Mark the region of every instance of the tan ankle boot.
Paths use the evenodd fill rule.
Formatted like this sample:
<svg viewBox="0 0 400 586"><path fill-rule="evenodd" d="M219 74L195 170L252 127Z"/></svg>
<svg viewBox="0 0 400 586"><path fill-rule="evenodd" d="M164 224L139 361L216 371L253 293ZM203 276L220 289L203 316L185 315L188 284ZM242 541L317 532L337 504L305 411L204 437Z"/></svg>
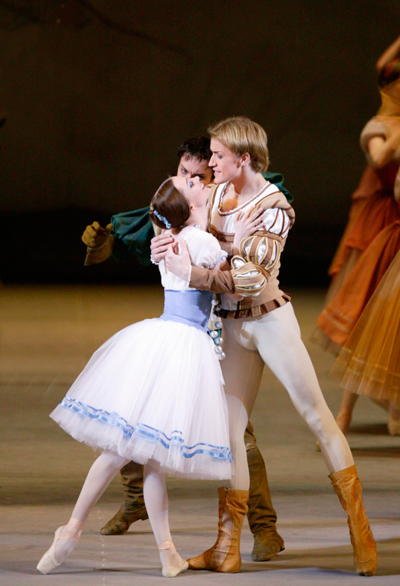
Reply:
<svg viewBox="0 0 400 586"><path fill-rule="evenodd" d="M266 561L272 558L284 549L284 541L277 531L276 526L277 517L272 502L264 460L258 448L251 423L249 421L245 434L245 439L247 458L250 476L250 483L248 507L248 513L247 515L250 529L254 536L254 543L251 555L252 560L257 562Z"/></svg>
<svg viewBox="0 0 400 586"><path fill-rule="evenodd" d="M355 464L351 467L341 470L329 475L334 489L338 496L343 508L348 515L348 524L350 532L350 536L354 554L354 561L357 573L361 575L370 576L375 575L377 564L376 543L374 539L362 501L362 486L359 480Z"/></svg>
<svg viewBox="0 0 400 586"><path fill-rule="evenodd" d="M189 569L198 570L209 570L217 572L227 572L232 573L239 572L241 567L240 544L240 536L242 524L247 511L248 491L223 488L219 488L219 530L217 540L213 547L196 557L188 560L189 565Z"/></svg>

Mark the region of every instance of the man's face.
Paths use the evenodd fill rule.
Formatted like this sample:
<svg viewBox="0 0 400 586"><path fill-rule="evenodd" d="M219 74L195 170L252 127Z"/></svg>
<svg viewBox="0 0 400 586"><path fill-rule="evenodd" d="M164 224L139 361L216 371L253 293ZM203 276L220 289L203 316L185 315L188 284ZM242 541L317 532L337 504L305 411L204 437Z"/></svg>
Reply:
<svg viewBox="0 0 400 586"><path fill-rule="evenodd" d="M214 173L214 181L217 185L228 181L232 181L240 174L240 158L238 157L223 144L215 138L211 138L211 147L212 155L209 164Z"/></svg>
<svg viewBox="0 0 400 586"><path fill-rule="evenodd" d="M180 160L177 171L177 176L186 178L187 179L192 179L197 176L201 182L207 185L213 180L213 174L211 169L208 165L208 161L204 160L200 160L196 158L192 158L184 154Z"/></svg>

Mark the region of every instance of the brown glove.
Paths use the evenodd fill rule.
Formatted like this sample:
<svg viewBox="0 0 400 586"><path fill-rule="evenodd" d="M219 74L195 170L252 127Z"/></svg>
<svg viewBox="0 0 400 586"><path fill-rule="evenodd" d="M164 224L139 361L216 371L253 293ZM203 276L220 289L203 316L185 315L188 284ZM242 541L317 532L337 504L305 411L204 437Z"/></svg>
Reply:
<svg viewBox="0 0 400 586"><path fill-rule="evenodd" d="M231 260L232 276L235 287L235 294L245 297L253 297L258 296L265 287L267 282L268 272L250 262L246 262L241 256L234 256Z"/></svg>
<svg viewBox="0 0 400 586"><path fill-rule="evenodd" d="M111 223L106 226L106 228L102 228L99 223L95 221L91 225L87 226L81 238L84 244L85 244L91 248L97 248L103 245L107 239L108 239L113 228L113 226Z"/></svg>
<svg viewBox="0 0 400 586"><path fill-rule="evenodd" d="M113 250L114 238L111 234L113 227L111 223L106 226L106 228L102 228L98 222L93 222L92 225L87 226L81 238L83 243L87 245L87 252L84 264L87 266L105 261L111 256Z"/></svg>

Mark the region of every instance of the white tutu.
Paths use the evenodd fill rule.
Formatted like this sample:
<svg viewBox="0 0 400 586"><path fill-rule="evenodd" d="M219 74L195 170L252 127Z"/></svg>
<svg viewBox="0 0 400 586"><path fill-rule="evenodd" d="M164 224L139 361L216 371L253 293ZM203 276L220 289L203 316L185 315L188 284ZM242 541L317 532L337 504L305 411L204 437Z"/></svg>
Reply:
<svg viewBox="0 0 400 586"><path fill-rule="evenodd" d="M209 479L226 479L231 477L232 457L229 441L228 417L221 370L213 348L213 342L206 333L195 327L161 319L149 319L130 326L117 333L96 351L63 400L50 415L72 437L94 448L113 451L128 459L143 464L150 459L158 461L163 471L178 476Z"/></svg>

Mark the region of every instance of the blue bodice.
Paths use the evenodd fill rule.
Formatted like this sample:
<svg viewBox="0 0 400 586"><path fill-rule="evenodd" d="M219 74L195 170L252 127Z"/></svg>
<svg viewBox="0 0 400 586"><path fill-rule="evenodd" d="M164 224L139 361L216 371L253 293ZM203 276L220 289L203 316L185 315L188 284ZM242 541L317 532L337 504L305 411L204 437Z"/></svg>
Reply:
<svg viewBox="0 0 400 586"><path fill-rule="evenodd" d="M211 304L213 296L212 292L208 291L188 290L183 291L165 290L164 305L164 311L160 318L166 321L174 321L195 327L207 333L207 327L211 309Z"/></svg>

